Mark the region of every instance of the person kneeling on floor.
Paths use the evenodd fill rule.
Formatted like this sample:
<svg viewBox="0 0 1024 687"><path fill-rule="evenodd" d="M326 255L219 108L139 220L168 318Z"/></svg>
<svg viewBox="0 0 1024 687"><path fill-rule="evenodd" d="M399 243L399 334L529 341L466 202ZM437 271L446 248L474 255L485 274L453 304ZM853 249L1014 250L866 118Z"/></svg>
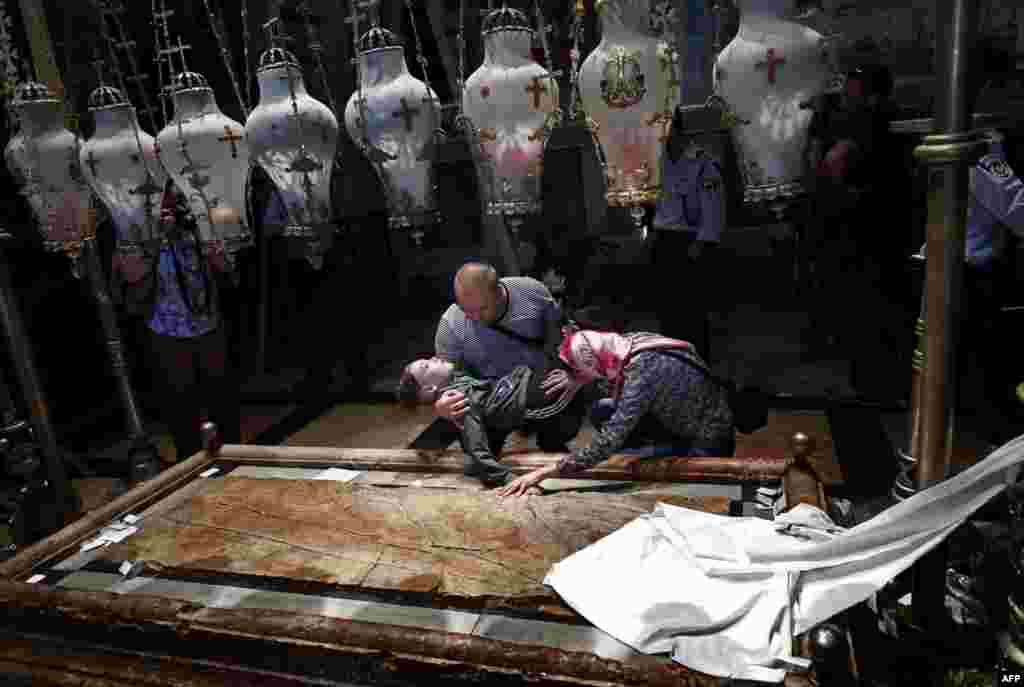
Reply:
<svg viewBox="0 0 1024 687"><path fill-rule="evenodd" d="M570 475L590 469L624 448L631 454L643 457L731 456L735 450L735 427L727 389L710 378L708 369L690 343L649 333L619 333L582 330L568 333L560 348L560 358L571 368L574 384L578 387L600 379L611 386L611 396L595 403L591 415L597 434L590 445L574 451L553 465L535 470L510 482L497 492L503 496L523 494L546 478Z"/></svg>
<svg viewBox="0 0 1024 687"><path fill-rule="evenodd" d="M516 366L510 373L493 380L478 380L454 363L438 357L416 359L404 368L397 391L398 400L406 405L433 404L447 396L462 394L468 401L467 411L455 421L460 430L460 441L465 453L464 471L467 476L479 478L486 487L505 486L511 475L510 470L499 463L498 457L509 433L523 429L528 423L550 419L566 409L575 396L577 386L553 400L547 395L544 385L547 370L537 373L525 365Z"/></svg>

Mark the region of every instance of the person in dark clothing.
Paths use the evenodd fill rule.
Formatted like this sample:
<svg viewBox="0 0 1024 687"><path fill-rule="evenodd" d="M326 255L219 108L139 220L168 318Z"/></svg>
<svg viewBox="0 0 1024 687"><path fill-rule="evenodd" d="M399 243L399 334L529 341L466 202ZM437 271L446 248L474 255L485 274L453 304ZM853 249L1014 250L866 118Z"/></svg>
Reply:
<svg viewBox="0 0 1024 687"><path fill-rule="evenodd" d="M138 290L154 288L152 308L146 319L163 391L161 415L170 428L179 461L201 450L201 410L205 404L208 419L216 424L224 443L241 443L240 414L237 382L232 368L218 290L213 272L227 272L227 263L224 254L210 250L199 242L187 201L180 191L168 183L161 209L161 217L166 239L156 260L139 256L118 256L113 268L129 287Z"/></svg>
<svg viewBox="0 0 1024 687"><path fill-rule="evenodd" d="M461 367L442 358L434 357L415 360L404 368L397 392L400 401L407 404L432 404L445 395L462 394L467 401L467 412L459 418L460 441L465 453L465 475L478 478L487 486L505 485L511 475L510 471L499 463L498 457L509 433L518 430L528 430L530 424L550 419L567 408L577 389L552 401L542 386L547 370L537 373L526 365L518 365L509 373L497 379L483 380L470 375Z"/></svg>
<svg viewBox="0 0 1024 687"><path fill-rule="evenodd" d="M660 332L668 336L691 342L705 360L712 361L709 313L721 310L723 304L717 301L716 271L720 270L720 244L725 224L725 200L722 167L705 149L686 137L681 113L677 110L674 114L663 160L665 195L659 202L652 223L655 236L652 265L656 312L660 325Z"/></svg>
<svg viewBox="0 0 1024 687"><path fill-rule="evenodd" d="M875 397L900 397L907 376L898 373L905 367L899 356L891 353L905 349L908 305L900 296L908 292L906 257L910 247L910 181L902 149L889 128L895 111L890 99L893 78L887 67L872 64L852 70L847 76L845 91L839 99L838 108L822 112L814 129L816 154L811 215L815 221L811 246L818 286L814 311L815 329L822 332L826 344L837 347L853 365L853 384L862 394ZM872 327L851 321L838 306L852 291L875 314ZM884 211L886 222L879 222L879 213Z"/></svg>

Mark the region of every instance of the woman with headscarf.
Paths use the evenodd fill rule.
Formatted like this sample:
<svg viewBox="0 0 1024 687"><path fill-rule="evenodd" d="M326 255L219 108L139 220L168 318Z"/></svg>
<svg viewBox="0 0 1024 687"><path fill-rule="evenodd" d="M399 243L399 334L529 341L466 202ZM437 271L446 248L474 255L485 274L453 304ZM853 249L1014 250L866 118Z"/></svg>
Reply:
<svg viewBox="0 0 1024 687"><path fill-rule="evenodd" d="M735 449L735 431L726 389L710 378L706 365L690 343L649 333L622 334L589 330L567 331L559 352L560 358L571 368L575 385L604 380L610 388L610 396L597 402L592 412L592 420L598 432L590 445L573 451L555 464L521 476L497 491L501 496L520 495L547 478L568 476L590 469L625 448L629 453L643 457L731 456Z"/></svg>

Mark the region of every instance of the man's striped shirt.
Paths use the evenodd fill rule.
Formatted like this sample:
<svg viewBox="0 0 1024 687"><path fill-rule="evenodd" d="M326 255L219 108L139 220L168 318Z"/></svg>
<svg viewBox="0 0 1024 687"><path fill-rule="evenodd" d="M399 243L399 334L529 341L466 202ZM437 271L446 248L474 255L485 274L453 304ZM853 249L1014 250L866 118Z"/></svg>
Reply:
<svg viewBox="0 0 1024 687"><path fill-rule="evenodd" d="M541 281L528 277L508 277L498 280L507 290L509 300L506 312L495 324L538 343L532 346L480 322L469 320L457 304L452 304L442 316L435 336L435 349L438 356L463 365L477 373L482 379L494 379L510 373L517 365L526 365L536 371L547 369L550 364L544 346L550 323L561 323L561 310L548 289Z"/></svg>

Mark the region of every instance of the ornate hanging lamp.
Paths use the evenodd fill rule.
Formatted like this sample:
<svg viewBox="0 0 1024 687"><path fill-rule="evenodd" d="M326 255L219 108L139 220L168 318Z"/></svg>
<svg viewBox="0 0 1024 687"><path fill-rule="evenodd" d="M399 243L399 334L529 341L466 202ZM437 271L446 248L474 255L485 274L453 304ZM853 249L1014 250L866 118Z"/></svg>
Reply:
<svg viewBox="0 0 1024 687"><path fill-rule="evenodd" d="M578 79L583 107L593 122L606 159L607 201L610 207L628 207L638 228L642 229L645 206L654 204L661 195L661 159L673 110L679 102L679 83L675 51L669 43L656 39L650 29L650 0L596 0L595 8L601 20L602 40L581 66Z"/></svg>
<svg viewBox="0 0 1024 687"><path fill-rule="evenodd" d="M203 76L187 69L183 52L191 46L183 45L179 36L177 47L165 49L166 54L180 54L183 70L174 77L170 87L174 110L173 120L157 135L158 154L174 183L185 193L197 222L200 240L210 249L230 256L251 243L251 233L246 220L246 187L250 162L250 153L243 125L222 114L212 90Z"/></svg>
<svg viewBox="0 0 1024 687"><path fill-rule="evenodd" d="M81 168L86 181L109 212L117 234L117 251L124 257L158 254L162 235L159 226L160 201L168 177L158 159L154 137L142 130L138 122L136 110L120 90L106 85L103 81L102 62L93 62L97 69L100 85L89 96L89 110L95 121L93 136L81 145L80 158Z"/></svg>
<svg viewBox="0 0 1024 687"><path fill-rule="evenodd" d="M344 115L346 130L373 165L384 186L389 205L389 228L408 232L419 245L423 235L423 228L440 222L436 179L432 153L441 125L441 112L437 96L427 84L411 75L408 70L403 43L396 34L379 26L379 19L374 15L371 28L356 41L358 87L347 103ZM354 37L358 35L358 16L354 14L349 19L353 26Z"/></svg>
<svg viewBox="0 0 1024 687"><path fill-rule="evenodd" d="M779 211L790 200L804 194L802 179L805 174L803 156L812 110L802 106L824 91L831 75L826 39L816 31L793 20L795 0L740 0L741 22L737 35L718 55L714 71L715 92L735 115L736 125L731 130L744 184L744 201L749 204L765 203Z"/></svg>
<svg viewBox="0 0 1024 687"><path fill-rule="evenodd" d="M52 251L65 250L76 260L82 241L95 236L95 218L88 219L90 191L82 176L79 164L79 138L65 127L61 103L44 84L27 81L17 87L12 105L21 127L20 132L10 140L5 150L5 159L9 169L21 185L20 192L28 201L46 249Z"/></svg>
<svg viewBox="0 0 1024 687"><path fill-rule="evenodd" d="M488 13L483 20L484 61L466 80L462 96L464 112L476 129L490 172L491 186L487 203L487 213L505 216L513 230L529 216L541 212L541 182L544 148L552 130L560 122L561 114L557 75L536 62L532 56L533 30L526 14L503 3L502 7Z"/></svg>
<svg viewBox="0 0 1024 687"><path fill-rule="evenodd" d="M331 178L338 137L338 122L330 109L307 92L301 69L295 56L280 45L287 38L279 33L279 19L275 18L264 25L271 45L261 56L257 72L260 100L247 119L245 129L251 156L267 173L281 195L290 220L283 230L284 236L305 242L307 258L316 269L320 268L333 239L334 231L331 198Z"/></svg>

